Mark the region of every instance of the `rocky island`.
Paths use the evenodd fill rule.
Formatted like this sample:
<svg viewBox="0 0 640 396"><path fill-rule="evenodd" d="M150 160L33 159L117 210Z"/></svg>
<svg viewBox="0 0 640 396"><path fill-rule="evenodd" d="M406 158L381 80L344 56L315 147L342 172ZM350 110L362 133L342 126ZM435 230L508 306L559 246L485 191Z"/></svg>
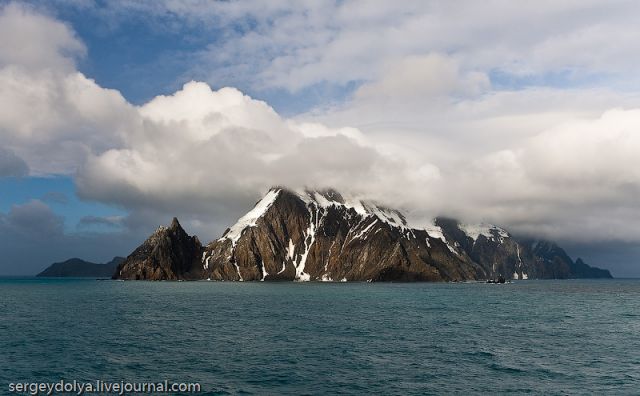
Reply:
<svg viewBox="0 0 640 396"><path fill-rule="evenodd" d="M516 239L503 228L488 224L466 225L452 219L438 218L427 227L415 228L410 226L402 212L363 201L346 198L334 190L296 192L283 188L273 188L244 216L218 239L204 245L194 236L189 236L175 217L169 227L160 227L139 247L120 264L113 275L115 279L160 280L281 281L457 281L493 279L501 276L511 279L611 278L609 271L588 266L580 259L573 261L562 248L549 241Z"/></svg>
<svg viewBox="0 0 640 396"><path fill-rule="evenodd" d="M103 264L92 263L78 258L74 258L61 262L54 263L35 276L40 277L84 277L107 278L111 278L116 271L119 264L126 259L122 257L115 257L110 261Z"/></svg>

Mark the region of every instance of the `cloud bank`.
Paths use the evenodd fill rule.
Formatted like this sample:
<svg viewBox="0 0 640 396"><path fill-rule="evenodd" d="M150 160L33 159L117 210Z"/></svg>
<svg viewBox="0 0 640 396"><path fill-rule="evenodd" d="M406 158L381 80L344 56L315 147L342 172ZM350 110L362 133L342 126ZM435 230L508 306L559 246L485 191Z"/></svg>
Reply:
<svg viewBox="0 0 640 396"><path fill-rule="evenodd" d="M557 70L557 62L574 65L586 75L603 72L602 55L580 56L570 61L557 55L580 47L575 31L588 36L612 28L608 25L589 32L582 28L601 7L590 8L573 29L558 32L558 40L538 41L521 50L518 45L533 38L497 34L486 11L474 9L443 26L438 14L454 12L445 7L426 12L418 2L410 6L416 10L400 15L397 10L346 3L335 11L335 30L327 29L326 10L313 8L307 15L313 29L306 44L296 40L302 21L296 12L284 13L281 7L268 8L265 13L290 24L280 24L263 37L250 32L216 49L216 55L234 61L253 48L261 69L254 82L259 87L276 86L294 91L322 81L360 81L348 100L290 118L283 117L267 104L231 87L212 89L208 83L191 81L171 95L159 96L140 106L131 104L116 90L106 89L80 72L75 64L87 51L67 25L26 7L10 4L0 11L0 25L13 33L0 40L0 174L7 176L54 174L74 175L80 197L123 207L131 214L125 219L86 218L83 224L115 224L144 231L175 214L193 231L212 239L244 212L271 185L332 187L408 210L417 224L437 214L450 214L471 221L492 221L520 232L547 237L587 241L640 241L639 204L640 175L636 153L640 152L640 102L635 95L602 88L570 89L542 88L500 89L492 75L495 69L517 76ZM487 41L504 50L492 64L494 52L487 46L475 48L471 29L454 30L472 20ZM222 12L246 14L246 8L232 1ZM521 11L507 6L509 24L516 24ZM553 14L556 18L575 11L569 4ZM271 39L275 53L266 57L264 39ZM381 39L372 47L361 44L375 35ZM455 44L467 52L453 53L446 48ZM626 71L626 63L614 63L616 71ZM188 3L180 3L179 12L188 13ZM213 56L209 50L199 53L200 59ZM427 39L404 43L403 37ZM433 38L438 30L453 32ZM536 19L547 15L529 10ZM42 49L26 45L37 41ZM531 58L525 66L517 60ZM42 211L35 202L29 208Z"/></svg>

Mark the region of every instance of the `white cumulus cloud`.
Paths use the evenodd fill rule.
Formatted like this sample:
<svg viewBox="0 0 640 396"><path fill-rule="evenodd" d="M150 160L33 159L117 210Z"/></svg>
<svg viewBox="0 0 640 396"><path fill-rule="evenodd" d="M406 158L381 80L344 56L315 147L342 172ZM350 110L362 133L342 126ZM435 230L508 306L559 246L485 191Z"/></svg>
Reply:
<svg viewBox="0 0 640 396"><path fill-rule="evenodd" d="M106 89L77 70L74 63L86 50L66 24L13 3L0 10L1 30L43 47L33 53L0 38L0 141L7 174L73 174L81 197L127 208L131 215L117 222L132 229L178 215L206 240L230 225L271 185L333 187L408 209L417 220L444 212L470 220L496 221L517 231L566 239L640 240L637 196L640 189L638 169L640 102L636 94L605 88L500 88L488 78L495 69L516 76L553 71L568 65L572 73L620 73L630 69L628 62L604 62L605 56L620 54L630 44L622 41L621 48L594 48L579 40L584 29L601 11L597 4L564 25L557 22L585 6L583 2L554 7L507 6L500 24L487 8L471 3L463 12L446 5L430 8L417 1L408 13L380 3L371 9L348 1L338 5L314 7L305 14L275 6L261 8L267 16L256 21L259 31L232 37L215 49L229 66L251 58L255 86L287 88L294 91L323 81L342 83L360 82L345 102L291 118L282 117L270 105L231 87L214 89L207 83L191 81L173 94L156 97L139 107L130 103L116 90ZM215 6L214 15L253 16L249 7L234 3ZM192 21L200 19L186 3L174 2L171 9ZM541 22L541 29L532 32L515 29L528 20ZM574 64L558 55L572 48L582 49ZM614 8L612 19L627 23L623 5ZM604 34L617 31L608 22L594 31ZM537 37L546 26L555 34ZM211 47L197 58L213 56ZM272 20L291 22L273 26ZM505 27L516 33L503 35ZM309 28L309 37L298 34ZM475 46L479 38L487 45Z"/></svg>

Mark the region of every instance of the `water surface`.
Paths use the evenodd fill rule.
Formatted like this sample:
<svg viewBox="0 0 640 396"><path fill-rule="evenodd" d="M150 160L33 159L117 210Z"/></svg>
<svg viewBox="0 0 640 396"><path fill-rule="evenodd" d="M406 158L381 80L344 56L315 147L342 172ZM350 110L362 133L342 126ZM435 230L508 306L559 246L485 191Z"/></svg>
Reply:
<svg viewBox="0 0 640 396"><path fill-rule="evenodd" d="M401 395L510 393L517 394L639 394L640 384L640 280L615 280L521 281L505 285L474 284L392 283L242 283L220 282L128 282L70 279L0 278L0 393L7 391L9 382L75 380L200 382L206 394L363 394L368 393Z"/></svg>

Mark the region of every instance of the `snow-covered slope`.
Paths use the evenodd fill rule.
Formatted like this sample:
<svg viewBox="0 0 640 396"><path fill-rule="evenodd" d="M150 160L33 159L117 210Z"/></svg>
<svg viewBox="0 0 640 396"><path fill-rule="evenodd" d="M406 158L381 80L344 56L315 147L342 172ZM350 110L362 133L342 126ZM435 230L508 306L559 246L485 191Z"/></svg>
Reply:
<svg viewBox="0 0 640 396"><path fill-rule="evenodd" d="M494 225L483 223L478 224L460 224L460 228L464 231L466 235L473 239L474 242L477 241L479 236L482 236L488 239L493 239L497 241L503 242L505 238L509 238L510 236L508 232L502 228L498 227Z"/></svg>
<svg viewBox="0 0 640 396"><path fill-rule="evenodd" d="M231 240L234 246L245 230L249 227L255 227L258 219L260 219L273 203L282 189L271 189L261 200L257 202L253 209L251 210L237 221L220 239L226 239Z"/></svg>

